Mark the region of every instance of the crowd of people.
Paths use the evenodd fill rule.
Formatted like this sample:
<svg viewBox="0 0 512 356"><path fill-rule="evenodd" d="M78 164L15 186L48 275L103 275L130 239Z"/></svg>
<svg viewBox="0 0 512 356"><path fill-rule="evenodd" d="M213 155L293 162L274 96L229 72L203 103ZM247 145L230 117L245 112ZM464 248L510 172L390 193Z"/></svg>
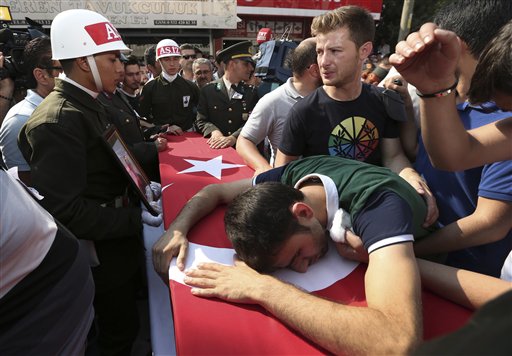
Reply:
<svg viewBox="0 0 512 356"><path fill-rule="evenodd" d="M370 12L358 6L344 6L313 18L310 37L299 43L287 60L293 75L278 88L260 97L254 74L257 66L251 41L242 41L206 58L197 47L167 38L147 48L143 60L132 55L114 26L103 15L87 10L67 10L55 16L49 35L30 40L23 53L28 86L26 96L15 104L13 79L0 79L0 148L2 160L0 174L0 354L42 354L129 355L139 328L137 299L144 289L143 224L161 226L158 153L169 148L168 136L197 131L212 150L234 149L254 172L253 178L205 187L192 198L152 248L154 270L166 276L172 258L184 270L190 228L221 204L228 204L224 226L238 258L232 267L209 263L185 272L185 281L197 297L215 297L234 302L259 304L297 332L330 352L354 354L423 354L473 352L504 354L512 350L506 333L511 329L512 283L512 3L507 0L455 0L439 10L432 23L427 23L397 44L394 54L384 40L374 49L375 24ZM330 238L341 257L368 263L365 279L366 308L348 306L311 295L267 274L281 267L303 272L325 255ZM476 311L472 322L455 333L432 341L422 342L421 287ZM141 204L136 189L106 143L106 133L115 129L148 182L147 200L156 203L154 216Z"/></svg>

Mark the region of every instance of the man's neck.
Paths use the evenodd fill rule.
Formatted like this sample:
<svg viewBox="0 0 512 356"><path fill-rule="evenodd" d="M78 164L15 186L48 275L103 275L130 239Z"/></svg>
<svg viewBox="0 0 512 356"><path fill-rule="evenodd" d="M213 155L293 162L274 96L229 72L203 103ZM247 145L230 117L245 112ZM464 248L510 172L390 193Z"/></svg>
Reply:
<svg viewBox="0 0 512 356"><path fill-rule="evenodd" d="M303 77L299 78L295 76L293 76L292 80L292 84L295 89L300 95L304 97L308 95L315 90L318 86L314 82L310 81Z"/></svg>
<svg viewBox="0 0 512 356"><path fill-rule="evenodd" d="M38 85L37 86L34 90L40 97L44 98L51 92L53 88L48 88L44 86Z"/></svg>
<svg viewBox="0 0 512 356"><path fill-rule="evenodd" d="M193 79L193 72L191 71L189 71L185 69L183 69L182 73L182 77L188 80L192 81Z"/></svg>
<svg viewBox="0 0 512 356"><path fill-rule="evenodd" d="M313 183L311 184L305 184L301 186L299 190L303 193L305 197L304 202L308 204L312 208L315 217L320 223L324 229L327 225L327 209L326 196L324 187L322 183Z"/></svg>
<svg viewBox="0 0 512 356"><path fill-rule="evenodd" d="M124 87L120 88L123 92L132 96L135 96L136 94L136 90L131 88L127 86L122 86Z"/></svg>
<svg viewBox="0 0 512 356"><path fill-rule="evenodd" d="M352 101L356 99L360 96L362 89L362 83L360 79L348 84L339 87L331 86L324 85L323 87L328 96L335 100L342 101Z"/></svg>
<svg viewBox="0 0 512 356"><path fill-rule="evenodd" d="M237 85L240 81L233 73L226 71L224 74L225 79L231 83Z"/></svg>
<svg viewBox="0 0 512 356"><path fill-rule="evenodd" d="M79 81L78 78L72 76L68 76L62 79L62 80L67 82L75 86L84 91L94 98L98 97L99 92L90 88L91 86L84 85L85 81L83 80Z"/></svg>

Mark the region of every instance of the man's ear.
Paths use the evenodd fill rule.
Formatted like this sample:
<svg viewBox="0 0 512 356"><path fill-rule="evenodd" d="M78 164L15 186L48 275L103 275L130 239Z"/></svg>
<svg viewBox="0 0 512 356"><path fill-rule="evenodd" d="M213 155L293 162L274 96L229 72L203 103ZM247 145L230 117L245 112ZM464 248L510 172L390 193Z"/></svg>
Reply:
<svg viewBox="0 0 512 356"><path fill-rule="evenodd" d="M303 202L296 202L292 205L291 210L292 214L298 219L302 218L309 219L313 217L314 217L314 213L311 207L307 204Z"/></svg>
<svg viewBox="0 0 512 356"><path fill-rule="evenodd" d="M372 42L369 41L365 43L359 48L359 56L361 59L365 59L366 58L371 54L373 49L373 45Z"/></svg>
<svg viewBox="0 0 512 356"><path fill-rule="evenodd" d="M314 63L313 65L312 63L308 69L308 71L313 78L320 78L320 72L318 64Z"/></svg>
<svg viewBox="0 0 512 356"><path fill-rule="evenodd" d="M88 72L90 72L90 67L86 57L75 58L75 62L80 70Z"/></svg>
<svg viewBox="0 0 512 356"><path fill-rule="evenodd" d="M32 73L37 83L46 83L46 80L47 82L49 76L45 70L40 68L34 68Z"/></svg>

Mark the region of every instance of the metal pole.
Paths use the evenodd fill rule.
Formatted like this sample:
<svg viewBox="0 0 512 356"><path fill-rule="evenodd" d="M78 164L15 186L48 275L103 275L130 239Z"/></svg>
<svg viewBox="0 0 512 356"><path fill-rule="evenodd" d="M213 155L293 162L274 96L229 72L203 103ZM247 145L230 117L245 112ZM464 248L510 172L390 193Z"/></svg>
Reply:
<svg viewBox="0 0 512 356"><path fill-rule="evenodd" d="M409 33L410 32L413 13L414 5L414 0L404 0L400 24L400 30L398 38L398 41L404 40Z"/></svg>

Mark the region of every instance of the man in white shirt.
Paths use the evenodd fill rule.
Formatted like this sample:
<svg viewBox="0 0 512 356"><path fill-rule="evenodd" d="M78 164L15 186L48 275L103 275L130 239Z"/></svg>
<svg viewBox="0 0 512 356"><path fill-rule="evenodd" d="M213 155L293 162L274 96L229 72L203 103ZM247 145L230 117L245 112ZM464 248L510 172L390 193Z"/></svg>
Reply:
<svg viewBox="0 0 512 356"><path fill-rule="evenodd" d="M34 110L53 89L55 84L54 79L62 70L59 61L52 60L52 55L50 39L47 37L38 37L27 44L24 50L23 56L29 81L26 98L14 106L8 111L0 129L0 149L2 156L7 168L18 167L18 176L28 185L30 181L30 168L18 147L17 140L21 127L25 124Z"/></svg>

